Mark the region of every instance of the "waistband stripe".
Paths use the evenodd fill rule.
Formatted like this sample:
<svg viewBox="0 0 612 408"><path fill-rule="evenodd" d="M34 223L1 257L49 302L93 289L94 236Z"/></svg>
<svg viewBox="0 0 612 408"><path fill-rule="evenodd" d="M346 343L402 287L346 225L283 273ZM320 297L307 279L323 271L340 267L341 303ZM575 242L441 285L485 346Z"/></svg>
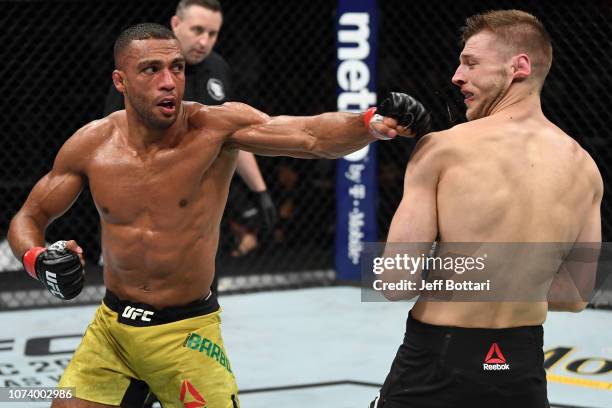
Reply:
<svg viewBox="0 0 612 408"><path fill-rule="evenodd" d="M158 325L177 321L193 317L209 314L217 311L219 306L216 294L210 292L208 296L203 299L181 306L173 306L161 309L157 309L150 305L143 303L132 302L119 299L113 292L107 290L103 301L105 305L118 314L118 322L131 326L142 327Z"/></svg>

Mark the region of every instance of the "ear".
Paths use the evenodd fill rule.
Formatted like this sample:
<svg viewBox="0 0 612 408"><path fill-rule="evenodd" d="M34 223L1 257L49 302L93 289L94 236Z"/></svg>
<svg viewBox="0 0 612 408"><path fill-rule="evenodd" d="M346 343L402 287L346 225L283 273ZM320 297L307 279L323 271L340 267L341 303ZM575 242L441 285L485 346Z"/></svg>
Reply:
<svg viewBox="0 0 612 408"><path fill-rule="evenodd" d="M125 93L126 88L124 82L123 72L118 70L114 70L112 74L112 77L115 88L121 93Z"/></svg>
<svg viewBox="0 0 612 408"><path fill-rule="evenodd" d="M177 28L180 23L180 19L178 16L174 15L171 19L170 24L173 31Z"/></svg>
<svg viewBox="0 0 612 408"><path fill-rule="evenodd" d="M532 70L531 67L531 63L530 59L528 55L523 53L513 57L512 65L513 73L513 79L524 79L530 76Z"/></svg>

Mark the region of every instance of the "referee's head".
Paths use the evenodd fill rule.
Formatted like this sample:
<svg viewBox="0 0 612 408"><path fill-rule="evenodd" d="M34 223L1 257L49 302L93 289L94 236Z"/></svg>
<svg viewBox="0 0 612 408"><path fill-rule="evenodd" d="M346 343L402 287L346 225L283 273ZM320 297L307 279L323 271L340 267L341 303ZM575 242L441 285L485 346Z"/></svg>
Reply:
<svg viewBox="0 0 612 408"><path fill-rule="evenodd" d="M171 19L171 27L181 44L182 51L188 64L196 64L202 61L211 53L216 42L222 25L222 13L221 6L218 0L182 0L178 3L175 15Z"/></svg>

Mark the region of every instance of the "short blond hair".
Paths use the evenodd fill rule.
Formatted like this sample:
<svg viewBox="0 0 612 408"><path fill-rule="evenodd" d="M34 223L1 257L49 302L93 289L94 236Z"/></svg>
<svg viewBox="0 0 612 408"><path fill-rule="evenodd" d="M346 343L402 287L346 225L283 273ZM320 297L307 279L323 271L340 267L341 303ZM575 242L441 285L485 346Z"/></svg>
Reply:
<svg viewBox="0 0 612 408"><path fill-rule="evenodd" d="M549 34L540 20L532 14L519 10L494 10L468 17L461 31L461 46L465 45L469 38L483 31L489 31L499 38L502 42L510 47L512 51L517 53L524 52L530 57L534 74L543 82L551 67L553 50Z"/></svg>

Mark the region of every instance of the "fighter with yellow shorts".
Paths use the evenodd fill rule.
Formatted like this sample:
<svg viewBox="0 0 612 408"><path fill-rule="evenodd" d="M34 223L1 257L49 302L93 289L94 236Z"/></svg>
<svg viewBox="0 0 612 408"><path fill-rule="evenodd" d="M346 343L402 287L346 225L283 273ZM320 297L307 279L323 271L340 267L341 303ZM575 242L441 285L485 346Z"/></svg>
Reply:
<svg viewBox="0 0 612 408"><path fill-rule="evenodd" d="M237 387L220 333L220 308L216 297L212 292L204 299L179 307L169 307L159 310L145 304L122 301L113 293L107 290L103 303L98 309L70 363L60 380L59 387L74 387L77 398L115 406L141 406L149 390L157 396L164 408L182 407L217 407L238 408Z"/></svg>

